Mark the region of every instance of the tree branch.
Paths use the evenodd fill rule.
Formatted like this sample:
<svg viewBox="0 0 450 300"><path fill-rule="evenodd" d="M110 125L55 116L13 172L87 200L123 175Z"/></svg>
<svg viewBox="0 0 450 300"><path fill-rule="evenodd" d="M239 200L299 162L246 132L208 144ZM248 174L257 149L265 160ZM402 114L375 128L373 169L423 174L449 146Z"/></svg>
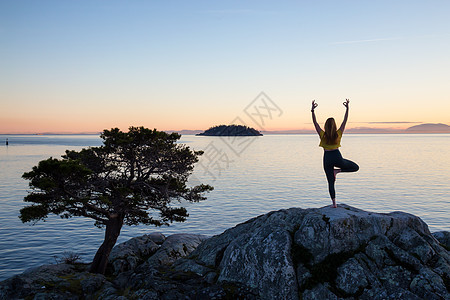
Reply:
<svg viewBox="0 0 450 300"><path fill-rule="evenodd" d="M86 202L87 203L82 203L90 209L104 215L109 218L110 216L110 212L106 210L95 206L91 204Z"/></svg>

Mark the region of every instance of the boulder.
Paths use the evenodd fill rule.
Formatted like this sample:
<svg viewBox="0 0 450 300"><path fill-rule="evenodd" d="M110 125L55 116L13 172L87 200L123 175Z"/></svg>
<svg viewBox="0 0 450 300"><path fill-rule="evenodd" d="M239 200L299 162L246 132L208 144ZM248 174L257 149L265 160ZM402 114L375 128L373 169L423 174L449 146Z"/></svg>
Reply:
<svg viewBox="0 0 450 300"><path fill-rule="evenodd" d="M91 274L87 272L87 266L82 264L70 265L62 263L54 265L45 265L27 270L23 273L12 277L0 283L0 299L21 299L30 297L30 295L34 295L34 299L77 299L84 294L92 294L101 287L106 280L103 275Z"/></svg>
<svg viewBox="0 0 450 300"><path fill-rule="evenodd" d="M109 261L113 268L114 275L127 271L135 269L140 264L147 258L154 254L158 250L165 240L165 236L160 233L153 233L133 238L114 247L110 254Z"/></svg>
<svg viewBox="0 0 450 300"><path fill-rule="evenodd" d="M200 243L209 237L203 235L185 234L173 234L166 239L162 244L155 254L149 257L146 263L146 266L151 267L155 267L161 265L168 265L172 263L178 259L187 255L194 251Z"/></svg>
<svg viewBox="0 0 450 300"><path fill-rule="evenodd" d="M102 275L89 273L89 264L76 263L72 264L61 263L54 265L46 265L29 269L19 275L14 276L0 283L0 299L21 299L28 297L39 299L128 299L120 294L127 294L131 286L135 286L132 280L143 275L158 286L153 290L141 290L135 297L141 296L151 299L150 295L158 295L153 299L158 299L160 294L170 290L177 295L182 294L175 291L181 287L164 279L146 276L150 273L157 273L157 268L169 265L177 259L190 253L207 237L202 235L184 234L177 234L166 237L160 233L153 233L131 239L114 247L110 254L109 269L111 273L106 277ZM137 270L141 270L140 274Z"/></svg>
<svg viewBox="0 0 450 300"><path fill-rule="evenodd" d="M420 218L404 212L380 213L369 212L342 204L337 209L329 207L307 209L293 208L267 213L231 228L219 235L208 238L201 235L177 234L166 237L157 233L137 237L116 246L111 253L108 276L88 273L88 264L68 264L49 265L29 270L0 283L0 299L19 299L23 298L48 299L261 299L450 299L450 255L448 249L449 232L430 233L427 226Z"/></svg>
<svg viewBox="0 0 450 300"><path fill-rule="evenodd" d="M435 232L431 234L440 242L440 244L443 246L448 250L450 250L450 232L446 231L438 231L440 232Z"/></svg>
<svg viewBox="0 0 450 300"><path fill-rule="evenodd" d="M219 284L230 282L243 284L258 291L258 296L262 299L298 299L301 294L303 299L324 298L345 298L349 297L365 299L408 299L422 298L450 299L449 286L450 257L448 252L430 233L427 226L420 218L404 212L380 213L367 212L341 203L337 209L330 207L308 209L294 208L272 212L250 220L205 241L188 257L177 261L174 265L177 270L191 271L204 277L213 271L218 274L214 283Z"/></svg>

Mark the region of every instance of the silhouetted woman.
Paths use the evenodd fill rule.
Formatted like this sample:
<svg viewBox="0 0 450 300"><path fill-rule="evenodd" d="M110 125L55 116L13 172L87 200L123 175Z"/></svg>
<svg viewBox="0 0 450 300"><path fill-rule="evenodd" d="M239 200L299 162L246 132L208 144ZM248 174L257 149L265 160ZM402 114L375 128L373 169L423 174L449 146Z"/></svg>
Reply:
<svg viewBox="0 0 450 300"><path fill-rule="evenodd" d="M347 122L349 109L349 99L347 99L343 104L346 108L344 119L339 129L337 127L334 118L328 118L325 123L324 130L322 130L317 122L314 111L318 104L313 100L311 109L313 122L316 130L320 137L320 146L324 148L323 166L327 178L330 197L331 197L334 209L337 207L336 203L335 188L334 186L337 174L341 172L355 172L359 170L359 166L355 163L349 160L343 158L338 148L341 146L340 142Z"/></svg>

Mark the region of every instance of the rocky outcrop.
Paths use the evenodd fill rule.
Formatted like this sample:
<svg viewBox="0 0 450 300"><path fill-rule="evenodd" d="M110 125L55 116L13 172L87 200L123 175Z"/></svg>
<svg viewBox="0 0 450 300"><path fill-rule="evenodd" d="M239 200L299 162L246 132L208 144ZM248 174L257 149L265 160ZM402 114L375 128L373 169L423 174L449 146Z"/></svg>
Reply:
<svg viewBox="0 0 450 300"><path fill-rule="evenodd" d="M338 209L327 207L316 209L305 209L295 208L269 213L239 225L205 241L187 258L179 260L174 265L175 269L195 272L206 278L212 271L217 273L216 283L235 282L243 284L256 290L262 299L298 299L300 294L302 299L333 299L344 298L375 299L448 299L450 286L450 257L448 252L430 233L427 226L420 218L406 213L396 212L387 214L371 213L342 204Z"/></svg>
<svg viewBox="0 0 450 300"><path fill-rule="evenodd" d="M115 247L110 256L110 264L107 276L87 273L87 265L68 265L64 264L35 268L0 283L0 299L26 298L91 299L123 299L127 298L146 299L450 299L450 256L448 250L449 232L431 234L426 224L418 217L400 212L385 214L368 212L342 204L336 209L329 207L310 209L293 208L269 213L250 220L211 238L197 235L180 234L167 237L160 234L151 234L132 239Z"/></svg>
<svg viewBox="0 0 450 300"><path fill-rule="evenodd" d="M110 255L109 270L107 276L89 273L89 264L83 264L79 263L69 264L46 265L30 269L19 275L14 276L0 283L0 299L22 299L26 298L35 299L127 299L131 284L128 280L132 275L137 276L137 270L145 270L141 274L150 272L155 273L162 268L169 265L179 258L189 254L207 237L202 235L182 234L176 234L166 237L158 232L131 239L114 247ZM147 294L152 294L152 291L146 291ZM157 300L157 288L155 294Z"/></svg>
<svg viewBox="0 0 450 300"><path fill-rule="evenodd" d="M207 238L206 236L189 234L176 234L166 237L160 233L154 233L133 238L128 241L114 247L109 258L109 263L113 270L113 274L117 275L127 271L134 270L139 266L142 268L150 269L152 270L161 265L169 265L179 258L184 257L189 254L203 241Z"/></svg>
<svg viewBox="0 0 450 300"><path fill-rule="evenodd" d="M438 231L440 232L435 232L431 234L440 242L440 243L443 247L450 251L450 232L446 231Z"/></svg>

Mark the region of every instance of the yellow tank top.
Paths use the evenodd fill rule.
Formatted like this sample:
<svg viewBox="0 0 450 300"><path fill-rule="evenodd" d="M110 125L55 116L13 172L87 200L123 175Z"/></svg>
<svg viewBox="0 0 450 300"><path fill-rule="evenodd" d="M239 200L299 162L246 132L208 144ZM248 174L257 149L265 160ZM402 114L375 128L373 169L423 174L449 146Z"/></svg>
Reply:
<svg viewBox="0 0 450 300"><path fill-rule="evenodd" d="M325 132L322 130L320 133L320 142L319 146L325 148L323 149L332 150L337 149L342 146L340 144L340 143L342 136L342 132L339 128L339 130L337 130L338 137L337 139L337 143L332 145L327 144L325 140L324 135Z"/></svg>

